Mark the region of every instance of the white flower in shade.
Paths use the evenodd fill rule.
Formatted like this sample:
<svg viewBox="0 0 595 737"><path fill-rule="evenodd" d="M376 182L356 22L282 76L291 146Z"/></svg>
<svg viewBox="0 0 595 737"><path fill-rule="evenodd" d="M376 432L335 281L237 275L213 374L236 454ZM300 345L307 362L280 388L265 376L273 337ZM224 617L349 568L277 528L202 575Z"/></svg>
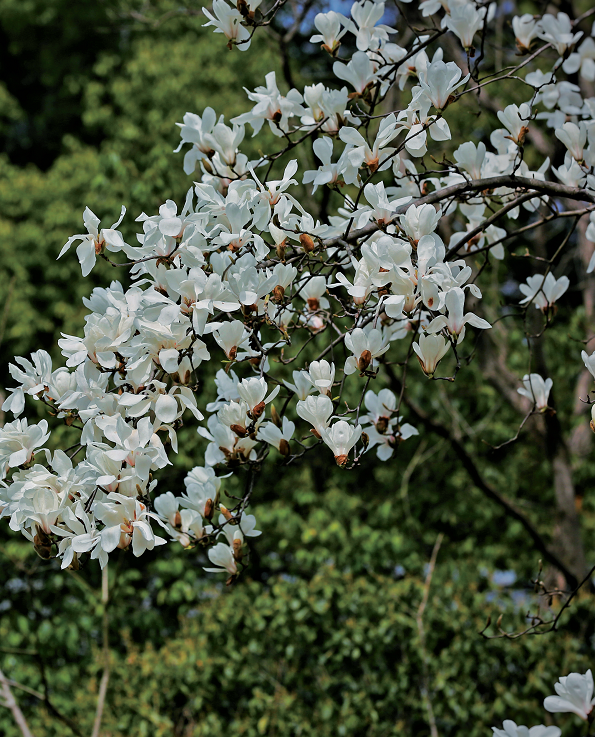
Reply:
<svg viewBox="0 0 595 737"><path fill-rule="evenodd" d="M99 544L101 537L100 532L96 529L93 517L86 513L82 504L78 501L75 508L67 507L61 510L62 523L68 528L52 526L51 531L63 537L58 546L58 557L62 558L61 568L64 569L71 565L76 554L91 552L90 558L99 560L102 570L108 562L108 555Z"/></svg>
<svg viewBox="0 0 595 737"><path fill-rule="evenodd" d="M35 450L45 444L49 437L47 420L41 420L39 424L28 425L28 420L25 418L21 420L17 419L11 423L6 423L0 430L0 479L5 465L11 468L27 464L32 460Z"/></svg>
<svg viewBox="0 0 595 737"><path fill-rule="evenodd" d="M513 30L515 34L517 45L519 52L524 53L528 52L535 38L537 38L540 30L538 23L531 14L523 14L525 15L513 17L512 24Z"/></svg>
<svg viewBox="0 0 595 737"><path fill-rule="evenodd" d="M578 162L583 161L584 156L583 152L587 139L587 128L584 122L581 121L579 125L571 122L565 122L561 128L557 128L554 132L556 137L564 144L573 158Z"/></svg>
<svg viewBox="0 0 595 737"><path fill-rule="evenodd" d="M378 394L371 390L367 391L364 398L367 411L366 420L373 424L380 433L385 432L390 424L391 415L396 411L396 395L390 390L385 388L379 391Z"/></svg>
<svg viewBox="0 0 595 737"><path fill-rule="evenodd" d="M314 24L319 33L310 38L310 43L322 43L322 48L334 56L340 44L340 39L346 34L347 28L341 26L346 26L347 20L343 15L334 11L330 11L326 13L318 13L315 17Z"/></svg>
<svg viewBox="0 0 595 737"><path fill-rule="evenodd" d="M553 383L552 378L543 379L540 374L532 373L523 377L523 383L524 387L517 389L517 392L528 399L535 405L537 409L543 411L548 407L548 399Z"/></svg>
<svg viewBox="0 0 595 737"><path fill-rule="evenodd" d="M332 451L338 466L345 466L348 460L348 456L350 451L360 439L362 432L362 427L359 425L354 426L344 420L340 420L328 429L322 430L321 435L323 441Z"/></svg>
<svg viewBox="0 0 595 737"><path fill-rule="evenodd" d="M448 313L448 316L440 315L432 320L425 331L429 333L435 333L447 327L449 333L460 342L463 340L465 332L465 325L468 324L480 329L490 329L491 325L485 320L472 313L468 313L464 314L464 304L465 296L463 291L460 287L456 287L449 290L444 297L444 304Z"/></svg>
<svg viewBox="0 0 595 737"><path fill-rule="evenodd" d="M529 728L517 724L511 720L504 720L502 729L492 727L494 737L560 737L561 732L560 728L553 726L538 725Z"/></svg>
<svg viewBox="0 0 595 737"><path fill-rule="evenodd" d="M204 571L216 573L228 572L232 578L237 574L237 564L232 550L227 544L220 542L207 551L210 562L219 567L215 568L209 568L205 567Z"/></svg>
<svg viewBox="0 0 595 737"><path fill-rule="evenodd" d="M424 72L420 72L419 79L419 84L436 109L440 111L446 108L454 91L467 82L470 77L469 73L460 81L462 71L455 62L450 62L446 63L441 60L435 60L430 63Z"/></svg>
<svg viewBox="0 0 595 737"><path fill-rule="evenodd" d="M386 461L391 458L395 449L399 443L411 437L419 434L416 428L406 422L396 430L390 425L386 432L379 432L377 428L373 426L366 430L369 440L369 448L376 446L377 449L376 453L379 460ZM398 417L398 423L402 419Z"/></svg>
<svg viewBox="0 0 595 737"><path fill-rule="evenodd" d="M317 396L309 396L304 399L297 402L296 409L298 416L307 422L313 425L312 433L320 439L322 431L328 429L333 409L333 405L331 399L327 396L322 394Z"/></svg>
<svg viewBox="0 0 595 737"><path fill-rule="evenodd" d="M595 42L593 38L587 37L581 45L578 51L569 55L562 65L563 70L568 74L573 74L580 70L581 76L587 81L595 81Z"/></svg>
<svg viewBox="0 0 595 737"><path fill-rule="evenodd" d="M238 386L238 393L240 397L246 404L253 419L258 419L264 411L265 405L271 402L277 395L280 390L279 384L266 397L267 389L268 389L266 380L262 377L259 378L253 377L241 381Z"/></svg>
<svg viewBox="0 0 595 737"><path fill-rule="evenodd" d="M271 422L266 423L260 426L257 437L276 447L279 452L285 456L290 455L290 446L289 442L293 436L295 428L295 424L286 417L283 417L282 425L281 429Z"/></svg>
<svg viewBox="0 0 595 737"><path fill-rule="evenodd" d="M355 328L352 332L347 334L344 339L345 345L354 355L347 358L344 370L347 375L351 374L357 371L364 372L370 367L374 367L374 359L382 355L390 348L390 344L385 345L383 339L381 331L377 329L372 329L367 331L361 328Z"/></svg>
<svg viewBox="0 0 595 737"><path fill-rule="evenodd" d="M293 384L287 381L284 381L285 386L293 392L295 393L299 400L305 400L314 389L313 384L308 373L304 371L293 371L293 378L294 382Z"/></svg>
<svg viewBox="0 0 595 737"><path fill-rule="evenodd" d="M334 363L330 363L324 359L317 361L313 361L310 365L308 371L308 377L313 386L322 394L331 396L332 387L335 375L335 368Z"/></svg>
<svg viewBox="0 0 595 737"><path fill-rule="evenodd" d="M572 34L572 23L569 17L566 13L560 12L555 16L548 14L544 15L540 22L540 31L539 36L553 45L561 56L578 41L582 34L580 33Z"/></svg>
<svg viewBox="0 0 595 737"><path fill-rule="evenodd" d="M593 696L594 684L590 668L585 674L571 673L567 676L559 678L559 682L554 685L557 696L547 696L544 701L544 708L551 713L566 712L572 712L584 720L588 719L595 703Z"/></svg>
<svg viewBox="0 0 595 737"><path fill-rule="evenodd" d="M595 379L595 351L590 357L584 349L581 353L581 356L587 369Z"/></svg>
<svg viewBox="0 0 595 737"><path fill-rule="evenodd" d="M383 24L375 26L384 14L384 10L385 6L383 2L365 0L364 2L355 2L351 9L351 16L356 23L350 22L349 26L349 30L356 35L356 42L357 48L361 51L366 51L369 49L376 50L382 42L388 41L388 34L397 32L394 29Z"/></svg>
<svg viewBox="0 0 595 737"><path fill-rule="evenodd" d="M228 47L231 49L234 44L238 44L239 50L247 50L250 45L250 33L248 29L241 25L243 19L238 10L229 6L225 0L213 0L213 10L215 15L205 8L203 8L203 12L209 20L204 27L215 26L215 33L223 33L228 40Z"/></svg>
<svg viewBox="0 0 595 737"><path fill-rule="evenodd" d="M497 115L500 121L510 133L509 139L520 146L524 143L525 138L528 131L528 120L531 115L531 107L526 103L522 103L520 107L515 104L508 105L504 111L498 111Z"/></svg>
<svg viewBox="0 0 595 737"><path fill-rule="evenodd" d="M557 281L550 271L545 278L541 275L534 275L527 278L527 283L519 286L520 291L526 296L522 299L519 304L526 304L533 302L536 308L540 309L545 312L566 292L569 286L569 281L568 277L562 275Z"/></svg>
<svg viewBox="0 0 595 737"><path fill-rule="evenodd" d="M414 342L412 347L416 354L423 372L429 377L433 376L440 361L448 351L450 347L450 342L447 342L444 337L438 334L434 335L425 335L421 334L419 339L419 343Z"/></svg>
<svg viewBox="0 0 595 737"><path fill-rule="evenodd" d="M466 171L470 175L472 179L480 179L482 175L482 166L484 162L486 154L486 145L481 141L477 146L471 140L462 144L454 153L454 157L459 167Z"/></svg>
<svg viewBox="0 0 595 737"><path fill-rule="evenodd" d="M487 12L486 8L478 10L474 4L470 3L466 3L451 8L450 14L445 15L444 20L446 27L454 33L459 39L464 49L469 51L473 46L473 38L476 32L482 28Z"/></svg>

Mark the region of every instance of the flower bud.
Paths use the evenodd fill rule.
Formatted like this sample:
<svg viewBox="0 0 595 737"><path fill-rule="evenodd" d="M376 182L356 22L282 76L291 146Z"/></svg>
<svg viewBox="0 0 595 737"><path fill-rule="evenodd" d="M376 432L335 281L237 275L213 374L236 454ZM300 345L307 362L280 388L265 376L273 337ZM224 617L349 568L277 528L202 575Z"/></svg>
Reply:
<svg viewBox="0 0 595 737"><path fill-rule="evenodd" d="M239 562L241 561L243 557L242 544L242 540L235 538L232 543L233 551L233 556L236 561Z"/></svg>
<svg viewBox="0 0 595 737"><path fill-rule="evenodd" d="M209 521L211 521L213 516L214 510L214 504L212 499L209 497L205 503L204 513L204 517Z"/></svg>
<svg viewBox="0 0 595 737"><path fill-rule="evenodd" d="M361 354L357 364L360 372L364 372L369 366L372 360L372 353L368 350L364 350Z"/></svg>
<svg viewBox="0 0 595 737"><path fill-rule="evenodd" d="M236 424L232 424L231 426L230 424L230 428L238 437L242 438L246 437L247 433L247 432L246 428L241 426L241 425Z"/></svg>
<svg viewBox="0 0 595 737"><path fill-rule="evenodd" d="M232 520L233 518L232 514L231 513L224 505L220 505L220 511L228 522Z"/></svg>
<svg viewBox="0 0 595 737"><path fill-rule="evenodd" d="M308 234L302 233L299 237L300 243L306 253L312 252L315 248L315 244L313 240Z"/></svg>
<svg viewBox="0 0 595 737"><path fill-rule="evenodd" d="M271 408L271 418L272 422L279 428L282 428L282 421L274 405L272 403Z"/></svg>
<svg viewBox="0 0 595 737"><path fill-rule="evenodd" d="M279 451L283 456L287 456L290 455L290 446L289 442L285 439L281 439L279 445Z"/></svg>
<svg viewBox="0 0 595 737"><path fill-rule="evenodd" d="M251 416L254 420L256 420L262 415L264 411L266 406L264 401L261 401L252 409Z"/></svg>

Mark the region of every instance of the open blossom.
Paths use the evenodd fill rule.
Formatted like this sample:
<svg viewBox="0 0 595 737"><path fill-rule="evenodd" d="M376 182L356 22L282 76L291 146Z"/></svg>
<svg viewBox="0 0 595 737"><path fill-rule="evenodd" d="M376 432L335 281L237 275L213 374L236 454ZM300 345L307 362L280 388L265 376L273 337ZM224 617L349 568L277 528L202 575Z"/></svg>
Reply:
<svg viewBox="0 0 595 737"><path fill-rule="evenodd" d="M559 682L554 685L557 696L547 696L544 701L544 708L550 712L571 712L586 721L591 713L595 702L593 697L594 683L590 668L585 674L571 673L567 676L559 678Z"/></svg>
<svg viewBox="0 0 595 737"><path fill-rule="evenodd" d="M555 16L549 14L545 14L540 21L540 37L553 45L561 56L581 38L581 33L572 34L572 24L569 17L566 13L560 12Z"/></svg>
<svg viewBox="0 0 595 737"><path fill-rule="evenodd" d="M528 277L526 284L521 284L519 289L525 296L519 304L526 304L533 302L536 308L540 309L545 312L566 292L569 286L569 277L563 276L556 280L550 271L545 278L539 274Z"/></svg>
<svg viewBox="0 0 595 737"><path fill-rule="evenodd" d="M331 399L327 396L322 394L317 396L309 396L304 399L297 402L296 409L297 414L303 419L313 425L312 432L320 439L322 431L328 428L333 410L333 405Z"/></svg>
<svg viewBox="0 0 595 737"><path fill-rule="evenodd" d="M95 265L97 256L106 248L111 251L118 251L123 243L120 233L115 230L121 222L126 211L123 206L119 219L108 229L99 230L100 219L86 206L83 216L83 221L88 233L76 235L70 237L59 253L58 258L65 254L74 242L80 241L77 251L77 256L79 260L83 277L87 277Z"/></svg>
<svg viewBox="0 0 595 737"><path fill-rule="evenodd" d="M561 128L557 128L554 132L556 136L566 147L573 158L578 162L583 161L584 155L583 150L587 141L587 126L581 121L579 125L571 122L565 122Z"/></svg>
<svg viewBox="0 0 595 737"><path fill-rule="evenodd" d="M210 562L219 567L213 568L209 568L205 567L204 570L208 572L218 573L225 572L229 573L232 577L236 575L238 570L233 550L227 544L220 542L208 550L208 555Z"/></svg>
<svg viewBox="0 0 595 737"><path fill-rule="evenodd" d="M374 365L373 363L374 359L382 355L390 348L390 344L385 344L380 330L374 329L367 331L361 328L356 328L345 336L345 345L354 355L347 358L344 371L348 375L358 371L363 372Z"/></svg>
<svg viewBox="0 0 595 737"><path fill-rule="evenodd" d="M374 66L366 53L362 51L357 51L347 65L337 61L333 64L333 71L335 76L351 84L357 94L362 96L367 87L372 85L376 78Z"/></svg>
<svg viewBox="0 0 595 737"><path fill-rule="evenodd" d="M203 7L203 11L209 20L204 26L215 26L215 33L221 33L225 35L228 40L228 47L231 49L234 44L241 50L247 50L250 45L250 33L248 29L241 25L242 16L237 9L232 7L224 0L213 0L213 9L214 15L207 9Z"/></svg>
<svg viewBox="0 0 595 737"><path fill-rule="evenodd" d="M447 312L447 316L441 315L433 319L426 329L427 333L435 333L444 328L446 328L450 334L458 339L458 343L462 341L465 333L465 325L468 324L481 329L490 329L491 325L485 320L472 313L468 313L464 314L464 302L465 298L463 290L459 287L455 287L447 292L444 298L444 302Z"/></svg>
<svg viewBox="0 0 595 737"><path fill-rule="evenodd" d="M50 435L48 431L48 424L46 420L41 420L38 424L28 425L28 420L25 418L21 420L17 419L11 423L6 423L0 430L0 479L2 475L2 471L6 466L12 468L26 464L30 462L36 449L44 445Z"/></svg>
<svg viewBox="0 0 595 737"><path fill-rule="evenodd" d="M354 426L344 420L340 420L328 429L322 430L321 435L323 441L333 452L337 466L345 466L348 460L348 456L350 451L360 439L362 432L362 427L359 425Z"/></svg>
<svg viewBox="0 0 595 737"><path fill-rule="evenodd" d="M527 103L523 103L520 107L515 104L508 105L504 111L498 111L497 115L502 124L506 127L510 134L508 138L521 147L525 140L526 135L528 131L528 120L531 114L531 109Z"/></svg>
<svg viewBox="0 0 595 737"><path fill-rule="evenodd" d="M295 428L295 424L286 417L283 417L282 425L281 429L271 422L261 425L258 431L258 438L263 440L276 448L282 455L286 456L290 454L290 447L289 442L293 436Z"/></svg>
<svg viewBox="0 0 595 737"><path fill-rule="evenodd" d="M240 382L238 386L238 394L248 407L252 417L256 419L261 416L265 409L265 405L271 402L277 395L280 389L278 384L266 397L268 388L265 378L253 378L245 379Z"/></svg>
<svg viewBox="0 0 595 737"><path fill-rule="evenodd" d="M476 32L482 28L487 12L487 8L477 9L474 3L466 3L452 7L451 12L445 16L444 21L446 27L454 33L459 38L464 49L469 51L473 46L473 38Z"/></svg>
<svg viewBox="0 0 595 737"><path fill-rule="evenodd" d="M542 411L548 408L548 399L553 383L552 378L543 379L540 374L532 373L523 377L523 388L517 389L517 392L528 399L535 405L537 409Z"/></svg>
<svg viewBox="0 0 595 737"><path fill-rule="evenodd" d="M340 45L340 39L344 36L347 31L346 25L348 20L340 13L334 11L330 11L326 13L318 13L315 17L314 24L319 33L314 35L310 39L311 43L318 43L322 42L322 48L334 56Z"/></svg>
<svg viewBox="0 0 595 737"><path fill-rule="evenodd" d="M560 737L561 733L560 727L552 726L538 725L528 728L525 726L517 725L513 720L504 720L502 729L492 727L493 733L493 737Z"/></svg>
<svg viewBox="0 0 595 737"><path fill-rule="evenodd" d="M515 34L517 45L517 49L522 53L527 53L530 49L533 42L538 36L540 29L538 23L531 14L525 14L521 16L515 16L512 21L513 30Z"/></svg>
<svg viewBox="0 0 595 737"><path fill-rule="evenodd" d="M462 71L455 62L450 62L446 63L441 60L431 61L424 73L420 73L419 82L421 87L434 106L439 111L445 109L449 102L451 97L456 90L467 82L470 77L469 73L461 81Z"/></svg>

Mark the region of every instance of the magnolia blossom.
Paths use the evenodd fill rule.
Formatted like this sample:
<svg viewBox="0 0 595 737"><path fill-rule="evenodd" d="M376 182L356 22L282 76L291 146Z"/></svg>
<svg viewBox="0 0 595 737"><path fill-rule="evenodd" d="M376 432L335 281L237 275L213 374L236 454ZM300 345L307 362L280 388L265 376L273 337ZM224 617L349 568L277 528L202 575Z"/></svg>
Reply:
<svg viewBox="0 0 595 737"><path fill-rule="evenodd" d="M230 7L225 0L213 0L213 9L214 15L207 9L203 7L203 11L209 20L204 26L215 26L215 33L221 33L225 35L228 40L228 47L231 48L233 43L241 50L247 50L251 43L249 30L242 25L242 15L234 8Z"/></svg>
<svg viewBox="0 0 595 737"><path fill-rule="evenodd" d="M585 721L589 718L595 703L593 696L594 684L590 668L585 674L571 673L567 676L559 678L559 682L554 685L557 696L550 696L546 697L543 704L545 709L550 712L572 712Z"/></svg>
<svg viewBox="0 0 595 737"><path fill-rule="evenodd" d="M346 25L346 18L341 14L334 11L330 11L326 13L318 13L315 17L314 22L316 29L321 33L313 35L310 39L310 43L318 43L322 42L322 48L334 56L340 45L340 39L344 36L347 31L346 27L341 27Z"/></svg>
<svg viewBox="0 0 595 737"><path fill-rule="evenodd" d="M333 405L331 399L327 396L322 394L318 396L309 396L304 399L297 402L296 411L299 416L307 422L313 425L312 432L320 439L322 431L328 429L333 409Z"/></svg>
<svg viewBox="0 0 595 737"><path fill-rule="evenodd" d="M459 38L464 49L468 50L473 47L473 38L476 32L482 28L487 11L487 8L477 9L475 5L471 3L464 3L464 4L453 7L450 13L445 16L444 21L446 27L454 33Z"/></svg>
<svg viewBox="0 0 595 737"><path fill-rule="evenodd" d="M354 426L344 420L340 420L328 429L324 429L320 432L323 441L333 452L337 465L342 467L347 464L349 452L353 448L360 438L362 433L362 428L359 424Z"/></svg>
<svg viewBox="0 0 595 737"><path fill-rule="evenodd" d="M415 342L412 345L413 349L417 356L421 367L426 376L431 377L433 376L440 361L448 351L450 347L450 342L447 342L444 337L438 334L433 334L427 335L421 334L419 338L419 343Z"/></svg>
<svg viewBox="0 0 595 737"><path fill-rule="evenodd" d="M569 277L563 276L556 280L550 271L544 278L542 275L534 275L527 278L527 283L519 286L520 291L526 296L519 304L528 304L532 302L536 308L545 312L566 292L569 286Z"/></svg>
<svg viewBox="0 0 595 737"><path fill-rule="evenodd" d="M548 406L548 398L553 382L552 378L543 379L540 374L532 373L523 377L523 383L524 387L517 389L517 392L531 401L539 411L544 411Z"/></svg>
<svg viewBox="0 0 595 737"><path fill-rule="evenodd" d="M468 74L460 81L462 74L461 70L454 61L446 63L441 60L437 60L430 63L424 73L420 75L419 84L436 109L439 111L443 110L449 103L454 92L468 81L470 75Z"/></svg>
<svg viewBox="0 0 595 737"><path fill-rule="evenodd" d="M512 25L517 43L517 47L521 53L527 53L530 49L533 42L538 36L540 31L540 27L534 17L528 13L521 16L515 16L512 21Z"/></svg>
<svg viewBox="0 0 595 737"><path fill-rule="evenodd" d="M538 725L530 728L518 725L512 720L504 720L502 730L492 726L494 737L560 737L561 733L560 727L552 726Z"/></svg>
<svg viewBox="0 0 595 737"><path fill-rule="evenodd" d="M335 368L334 363L330 363L324 359L317 361L313 361L309 367L307 376L312 385L322 394L331 396L332 387L335 375Z"/></svg>

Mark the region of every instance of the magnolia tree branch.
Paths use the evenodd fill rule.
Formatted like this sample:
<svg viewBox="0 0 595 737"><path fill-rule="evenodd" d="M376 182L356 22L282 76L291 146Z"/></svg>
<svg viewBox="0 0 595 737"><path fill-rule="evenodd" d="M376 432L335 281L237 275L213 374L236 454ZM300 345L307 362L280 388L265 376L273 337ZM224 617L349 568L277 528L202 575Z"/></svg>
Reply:
<svg viewBox="0 0 595 737"><path fill-rule="evenodd" d="M2 691L3 700L2 705L10 710L17 725L20 730L23 737L33 737L26 720L14 696L10 687L9 682L4 674L0 669L0 684Z"/></svg>

